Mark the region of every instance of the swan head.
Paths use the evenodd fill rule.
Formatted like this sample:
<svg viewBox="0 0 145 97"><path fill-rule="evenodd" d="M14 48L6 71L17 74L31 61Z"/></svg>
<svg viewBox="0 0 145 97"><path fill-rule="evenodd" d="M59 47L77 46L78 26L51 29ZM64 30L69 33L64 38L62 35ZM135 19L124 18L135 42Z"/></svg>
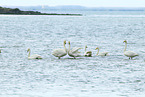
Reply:
<svg viewBox="0 0 145 97"><path fill-rule="evenodd" d="M86 44L85 48L88 48Z"/></svg>
<svg viewBox="0 0 145 97"><path fill-rule="evenodd" d="M95 50L99 49L98 46Z"/></svg>
<svg viewBox="0 0 145 97"><path fill-rule="evenodd" d="M68 43L70 46L70 41Z"/></svg>
<svg viewBox="0 0 145 97"><path fill-rule="evenodd" d="M125 41L124 39L123 43L127 43L126 39Z"/></svg>
<svg viewBox="0 0 145 97"><path fill-rule="evenodd" d="M30 48L28 48L27 52L31 51L30 50Z"/></svg>
<svg viewBox="0 0 145 97"><path fill-rule="evenodd" d="M64 40L64 44L66 44L66 40Z"/></svg>

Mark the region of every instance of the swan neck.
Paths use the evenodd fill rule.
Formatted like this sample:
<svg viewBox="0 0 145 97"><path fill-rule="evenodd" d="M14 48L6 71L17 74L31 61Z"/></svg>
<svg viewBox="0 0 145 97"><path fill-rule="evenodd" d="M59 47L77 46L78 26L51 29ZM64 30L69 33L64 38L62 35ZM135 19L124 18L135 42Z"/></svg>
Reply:
<svg viewBox="0 0 145 97"><path fill-rule="evenodd" d="M70 49L70 45L69 43L68 54L69 54Z"/></svg>
<svg viewBox="0 0 145 97"><path fill-rule="evenodd" d="M99 49L98 47L98 51L96 55L100 54L99 53Z"/></svg>
<svg viewBox="0 0 145 97"><path fill-rule="evenodd" d="M28 57L30 57L30 49L29 52Z"/></svg>
<svg viewBox="0 0 145 97"><path fill-rule="evenodd" d="M124 53L126 51L127 47L127 43L125 41L125 46Z"/></svg>
<svg viewBox="0 0 145 97"><path fill-rule="evenodd" d="M86 46L85 48L85 53L86 51Z"/></svg>
<svg viewBox="0 0 145 97"><path fill-rule="evenodd" d="M64 43L64 48L67 53L67 50L65 45Z"/></svg>

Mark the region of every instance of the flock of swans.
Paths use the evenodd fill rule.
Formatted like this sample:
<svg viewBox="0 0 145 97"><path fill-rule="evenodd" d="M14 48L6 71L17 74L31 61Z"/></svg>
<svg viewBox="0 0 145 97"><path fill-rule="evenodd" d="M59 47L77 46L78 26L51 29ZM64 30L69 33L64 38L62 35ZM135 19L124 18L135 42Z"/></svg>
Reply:
<svg viewBox="0 0 145 97"><path fill-rule="evenodd" d="M77 47L75 47L71 48L70 45L70 41L68 41L69 47L67 51L67 49L65 45L66 45L66 39L63 43L64 49L56 49L52 51L52 55L53 55L59 59L62 57L67 55L68 53L69 56L74 58L75 60L76 57L80 57L81 56L79 50L83 48ZM126 40L122 42L126 43L125 44L124 55L128 57L130 58L128 59L131 59L136 56L138 56L138 54L132 51L126 51L127 47L127 41ZM27 50L28 54L28 59L42 59L42 57L41 56L37 54L34 55L30 55L30 51L31 53L30 49ZM98 47L94 50L98 50L96 56L107 56L108 54L108 52L99 52L99 48ZM87 46L85 46L85 50L84 57L92 57L92 51L87 51L86 48L87 50ZM0 52L1 54L1 50Z"/></svg>
<svg viewBox="0 0 145 97"><path fill-rule="evenodd" d="M67 43L69 43L69 47L68 52L65 46L66 45L66 41L64 41L64 49L56 49L52 52L52 56L53 54L54 56L59 58L59 59L64 56L68 54L70 57L75 57L73 58L80 57L81 56L79 50L83 48L75 47L71 49L70 46L70 41ZM126 51L127 45L127 41L126 40L122 42L126 43L125 44L124 55L128 57L130 58L128 59L131 59L136 56L138 56L138 54L132 51ZM108 54L108 52L103 52L99 53L99 48L98 47L94 50L98 50L97 54L95 55L99 56L97 55L102 56L107 56ZM87 46L85 46L85 51L84 56L87 57L91 57L92 56L92 52L90 51L86 51Z"/></svg>
<svg viewBox="0 0 145 97"><path fill-rule="evenodd" d="M52 55L53 55L59 59L62 57L67 55L68 53L69 56L74 58L75 60L76 57L80 57L81 56L79 50L83 48L78 47L74 47L71 49L70 45L70 41L68 42L69 46L68 51L67 49L65 45L66 45L66 39L63 44L64 48L65 49L56 49L52 51ZM127 47L127 41L126 40L122 42L126 43L125 44L124 55L128 57L130 58L128 59L132 59L134 57L138 56L138 54L132 51L126 51ZM33 55L30 55L31 51L30 49L27 50L28 54L28 59L41 59L43 58L39 55L37 54ZM86 45L85 47L85 51L84 56L87 57L92 57L92 51L86 51L87 47ZM103 56L107 56L108 54L108 52L103 52L99 53L99 49L97 46L96 50L98 50L97 54L95 55L99 56L97 55ZM1 54L1 49L0 52Z"/></svg>

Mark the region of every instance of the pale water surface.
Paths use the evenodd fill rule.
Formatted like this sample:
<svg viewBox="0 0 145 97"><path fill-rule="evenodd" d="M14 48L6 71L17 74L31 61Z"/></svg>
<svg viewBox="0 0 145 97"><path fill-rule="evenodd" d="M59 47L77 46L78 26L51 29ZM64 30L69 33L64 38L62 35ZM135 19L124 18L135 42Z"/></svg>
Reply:
<svg viewBox="0 0 145 97"><path fill-rule="evenodd" d="M39 16L9 15L0 15L0 49L3 51L0 55L0 97L145 97L145 30L145 14L132 14L132 12L129 14L104 14L100 15L96 14L92 14L81 16ZM65 39L67 42L67 49L68 47L68 41L71 41L71 47L80 47L84 48L87 44L89 50L93 51L93 57L82 57L75 59L70 58L68 55L60 59L58 59L51 55L52 50L56 48L63 48L63 42ZM125 55L124 57L123 52L125 44L122 42L126 39L128 41L128 45L127 50L132 50L140 55L130 60ZM28 54L26 50L30 48L32 54L39 54L44 58L41 60L28 60L27 57ZM95 49L96 47L100 47L100 52L106 51L109 52L109 56L103 57L95 56L97 52ZM83 55L85 49L81 49L82 55Z"/></svg>

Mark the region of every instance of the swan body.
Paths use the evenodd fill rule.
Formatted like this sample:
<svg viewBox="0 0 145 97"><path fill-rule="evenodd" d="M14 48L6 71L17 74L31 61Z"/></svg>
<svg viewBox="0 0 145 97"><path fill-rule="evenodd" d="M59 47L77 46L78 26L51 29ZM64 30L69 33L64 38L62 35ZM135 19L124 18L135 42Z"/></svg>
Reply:
<svg viewBox="0 0 145 97"><path fill-rule="evenodd" d="M97 50L98 48L98 51L96 55L97 57L97 55L102 56L107 56L108 54L108 52L103 52L99 53L99 47L98 47L94 50Z"/></svg>
<svg viewBox="0 0 145 97"><path fill-rule="evenodd" d="M29 52L28 57L28 59L42 59L42 57L40 55L36 54L30 56L30 54L31 50L29 49L26 51Z"/></svg>
<svg viewBox="0 0 145 97"><path fill-rule="evenodd" d="M86 51L87 46L85 46L85 51L84 56L87 57L91 57L92 56L92 52L90 51Z"/></svg>
<svg viewBox="0 0 145 97"><path fill-rule="evenodd" d="M66 45L66 41L64 41L64 49L57 49L53 50L52 55L54 55L54 56L59 58L57 59L59 59L64 56L67 55L67 50L65 46Z"/></svg>
<svg viewBox="0 0 145 97"><path fill-rule="evenodd" d="M68 55L75 58L74 59L77 57L80 57L81 56L79 50L83 48L75 47L71 49L70 48L70 42L69 40L69 44Z"/></svg>
<svg viewBox="0 0 145 97"><path fill-rule="evenodd" d="M136 56L138 56L138 54L132 51L126 51L127 45L127 41L125 39L124 43L125 43L124 55L128 57L130 58L128 59L131 59Z"/></svg>

